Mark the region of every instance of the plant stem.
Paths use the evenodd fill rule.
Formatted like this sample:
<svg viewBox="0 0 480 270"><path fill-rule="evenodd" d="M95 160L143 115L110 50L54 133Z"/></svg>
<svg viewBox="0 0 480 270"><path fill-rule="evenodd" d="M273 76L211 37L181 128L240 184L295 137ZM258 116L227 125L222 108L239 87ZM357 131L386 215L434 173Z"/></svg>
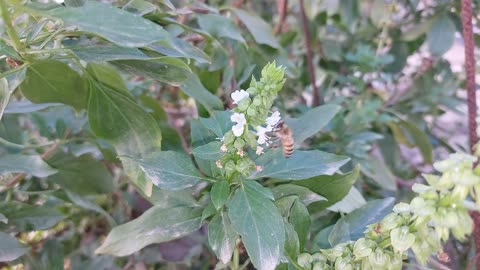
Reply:
<svg viewBox="0 0 480 270"><path fill-rule="evenodd" d="M0 4L1 14L3 20L6 27L6 31L13 44L13 46L17 52L23 52L24 48L14 27L13 26L8 9L7 5L6 0L0 0Z"/></svg>
<svg viewBox="0 0 480 270"><path fill-rule="evenodd" d="M303 0L299 0L300 7L300 11L302 22L302 26L304 34L305 43L306 51L306 59L308 67L309 75L311 81L312 93L313 97L312 106L314 107L318 106L323 103L318 91L316 84L315 72L313 62L313 55L311 45L311 40L309 31L307 18L305 13L304 2Z"/></svg>
<svg viewBox="0 0 480 270"><path fill-rule="evenodd" d="M237 243L237 246L236 244L233 252L233 256L231 261L229 265L231 270L240 270L239 267L239 255L238 244L240 243Z"/></svg>

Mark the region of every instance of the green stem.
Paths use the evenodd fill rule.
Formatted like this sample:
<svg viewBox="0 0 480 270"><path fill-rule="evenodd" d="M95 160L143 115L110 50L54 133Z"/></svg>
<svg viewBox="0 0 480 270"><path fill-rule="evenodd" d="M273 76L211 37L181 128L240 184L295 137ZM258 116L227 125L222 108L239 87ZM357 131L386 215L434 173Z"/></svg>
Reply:
<svg viewBox="0 0 480 270"><path fill-rule="evenodd" d="M22 150L29 149L34 149L41 148L53 145L54 144L58 142L49 142L44 144L32 145L22 145L11 142L4 139L0 137L0 144L2 144L8 147L9 147Z"/></svg>
<svg viewBox="0 0 480 270"><path fill-rule="evenodd" d="M231 270L239 270L239 255L238 244L236 244L234 249L233 254L232 260L229 265Z"/></svg>
<svg viewBox="0 0 480 270"><path fill-rule="evenodd" d="M18 35L14 27L13 26L10 16L7 5L6 0L0 0L0 4L1 14L3 20L6 27L6 31L13 44L13 46L17 52L23 52L24 50L23 44L22 44Z"/></svg>
<svg viewBox="0 0 480 270"><path fill-rule="evenodd" d="M247 259L242 265L239 269L239 270L243 270L247 268L246 267L250 264L250 259Z"/></svg>
<svg viewBox="0 0 480 270"><path fill-rule="evenodd" d="M1 74L0 75L0 79L5 77L11 74L15 73L19 71L27 66L27 64L22 64L22 65L14 69L11 69Z"/></svg>

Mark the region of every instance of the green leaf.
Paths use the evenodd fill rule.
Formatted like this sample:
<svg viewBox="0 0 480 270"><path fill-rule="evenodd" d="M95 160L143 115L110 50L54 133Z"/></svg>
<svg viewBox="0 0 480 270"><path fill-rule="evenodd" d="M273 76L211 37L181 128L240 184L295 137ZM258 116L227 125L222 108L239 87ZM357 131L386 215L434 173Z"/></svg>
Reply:
<svg viewBox="0 0 480 270"><path fill-rule="evenodd" d="M234 230L232 226L231 222L227 214L222 211L212 219L208 225L208 242L210 246L218 258L222 263L226 264L230 261L236 242L237 234Z"/></svg>
<svg viewBox="0 0 480 270"><path fill-rule="evenodd" d="M444 14L439 16L433 21L429 30L427 33L427 43L430 51L433 55L440 56L442 55L450 49L454 43L455 38L456 28L454 22L450 19L448 15Z"/></svg>
<svg viewBox="0 0 480 270"><path fill-rule="evenodd" d="M140 16L142 16L146 14L151 13L157 10L157 6L155 4L142 0L132 0L125 4L122 8L122 9Z"/></svg>
<svg viewBox="0 0 480 270"><path fill-rule="evenodd" d="M363 173L374 180L378 184L383 188L388 190L395 191L397 190L396 182L395 177L382 159L372 155L371 155L358 162L362 165L361 168L362 173Z"/></svg>
<svg viewBox="0 0 480 270"><path fill-rule="evenodd" d="M300 144L302 142L306 139L314 135L327 125L330 121L339 111L341 107L337 105L329 104L320 106L308 111L300 117L295 119L286 119L285 121L292 130L294 139L296 144Z"/></svg>
<svg viewBox="0 0 480 270"><path fill-rule="evenodd" d="M219 110L223 109L223 104L221 100L216 96L209 92L203 85L200 81L197 76L192 74L188 78L180 87L183 92L192 97L197 101L203 105L208 109L213 110Z"/></svg>
<svg viewBox="0 0 480 270"><path fill-rule="evenodd" d="M159 25L154 23L142 17L117 8L109 4L93 1L87 1L85 5L81 7L59 7L45 12L45 15L63 20L66 24L76 26L85 31L94 33L120 46L133 47L142 47L160 40L170 38L170 34Z"/></svg>
<svg viewBox="0 0 480 270"><path fill-rule="evenodd" d="M210 63L210 59L208 55L200 49L194 46L188 42L182 39L173 37L172 42L168 41L161 41L150 45L147 47L159 53L163 54L167 56L176 57L182 57L189 58L195 60L199 63L206 63L204 64Z"/></svg>
<svg viewBox="0 0 480 270"><path fill-rule="evenodd" d="M53 60L34 63L28 67L25 80L21 83L20 87L24 95L30 100L35 103L60 102L72 106L77 110L79 110L86 107L87 102L88 92L85 81L78 73L73 70L66 64L62 62Z"/></svg>
<svg viewBox="0 0 480 270"><path fill-rule="evenodd" d="M367 203L365 199L359 191L353 186L352 187L346 196L341 200L328 208L328 210L336 212L347 213L349 213L362 206Z"/></svg>
<svg viewBox="0 0 480 270"><path fill-rule="evenodd" d="M109 254L117 256L126 256L133 253L150 244L166 242L189 234L200 228L201 224L201 210L188 207L176 207L163 209L155 205L136 219L116 227L109 233L105 241L95 252L98 254Z"/></svg>
<svg viewBox="0 0 480 270"><path fill-rule="evenodd" d="M59 103L43 103L37 104L29 102L31 101L25 100L21 100L23 101L13 101L8 104L4 112L6 114L23 114L40 111L54 106L64 106L63 104Z"/></svg>
<svg viewBox="0 0 480 270"><path fill-rule="evenodd" d="M110 226L113 227L117 225L115 221L110 215L109 213L95 203L79 195L66 190L65 192L68 197L74 204L76 206L89 210L99 213L104 216L107 220Z"/></svg>
<svg viewBox="0 0 480 270"><path fill-rule="evenodd" d="M41 256L42 262L43 260L44 269L53 270L64 270L64 251L63 244L59 240L55 239L50 239L46 240L42 248L42 252Z"/></svg>
<svg viewBox="0 0 480 270"><path fill-rule="evenodd" d="M293 182L294 184L305 187L318 194L325 197L328 201L321 201L312 203L312 207L319 208L323 209L332 205L339 201L347 195L353 184L357 178L359 174L359 168L358 165L355 169L348 173L344 174L337 174L330 176L319 176L308 179Z"/></svg>
<svg viewBox="0 0 480 270"><path fill-rule="evenodd" d="M386 198L384 199L374 200L359 208L347 215L339 219L335 225L328 238L331 245L334 246L340 243L350 241L354 241L364 236L364 232L367 226L377 222L392 211L395 200L395 198Z"/></svg>
<svg viewBox="0 0 480 270"><path fill-rule="evenodd" d="M129 96L131 95L123 79L116 69L112 66L106 63L89 63L87 66L87 70L91 76L92 75L95 80L113 89L122 91Z"/></svg>
<svg viewBox="0 0 480 270"><path fill-rule="evenodd" d="M285 228L285 250L286 254L290 259L290 260L294 261L296 260L300 250L299 245L299 240L298 235L293 226L289 223L285 222L284 224Z"/></svg>
<svg viewBox="0 0 480 270"><path fill-rule="evenodd" d="M8 103L10 98L11 92L8 86L8 82L6 78L1 78L0 81L0 121L2 117L5 109Z"/></svg>
<svg viewBox="0 0 480 270"><path fill-rule="evenodd" d="M8 222L8 218L6 218L1 212L0 215L0 222L4 223L5 224L9 223Z"/></svg>
<svg viewBox="0 0 480 270"><path fill-rule="evenodd" d="M284 157L280 148L276 150L267 152L256 160L256 164L262 166L263 170L254 173L248 178L252 179L256 179L264 177L269 177L290 180L300 180L321 175L331 175L338 171L340 167L347 163L351 159L344 156L340 156L316 150L308 151L297 151L289 158Z"/></svg>
<svg viewBox="0 0 480 270"><path fill-rule="evenodd" d="M5 55L11 58L17 59L21 59L21 58L17 53L14 48L10 46L2 39L0 39L0 55Z"/></svg>
<svg viewBox="0 0 480 270"><path fill-rule="evenodd" d="M21 244L18 240L10 235L0 231L0 262L5 262L12 261L16 259L25 254L28 250L28 248L27 248Z"/></svg>
<svg viewBox="0 0 480 270"><path fill-rule="evenodd" d="M222 144L220 141L214 141L207 144L197 147L192 150L192 154L197 158L205 160L219 160L225 153L220 150L220 148Z"/></svg>
<svg viewBox="0 0 480 270"><path fill-rule="evenodd" d="M402 121L401 123L404 128L408 130L412 137L415 145L418 147L422 155L425 162L426 163L432 163L432 159L433 149L432 145L427 135L412 122L408 121Z"/></svg>
<svg viewBox="0 0 480 270"><path fill-rule="evenodd" d="M143 52L136 48L123 47L112 45L110 46L99 46L77 47L69 48L78 58L87 62L102 62L118 60L132 60L147 59L151 58L143 53Z"/></svg>
<svg viewBox="0 0 480 270"><path fill-rule="evenodd" d="M217 137L218 138L222 138L225 133L230 130L233 125L232 121L230 119L232 112L227 110L228 111L215 111L212 113L210 118L200 118L200 122L207 128L213 132Z"/></svg>
<svg viewBox="0 0 480 270"><path fill-rule="evenodd" d="M225 181L219 181L213 184L212 187L210 194L211 200L213 204L217 210L221 208L226 202L230 194L230 185L228 181L224 180Z"/></svg>
<svg viewBox="0 0 480 270"><path fill-rule="evenodd" d="M128 96L121 92L95 81L89 81L90 93L87 112L90 126L94 134L113 143L118 153L122 155L141 155L160 148L161 140L161 132L156 122L151 115L145 111Z"/></svg>
<svg viewBox="0 0 480 270"><path fill-rule="evenodd" d="M163 189L170 190L179 190L191 187L199 182L203 177L197 170L193 164L189 156L185 154L171 151L162 151L160 152L155 152L141 159L136 159L142 169L155 185Z"/></svg>
<svg viewBox="0 0 480 270"><path fill-rule="evenodd" d="M271 26L258 16L239 9L231 9L236 14L252 35L257 43L267 45L274 48L279 48L280 45L274 35Z"/></svg>
<svg viewBox="0 0 480 270"><path fill-rule="evenodd" d="M0 203L0 209L2 209L2 213L7 217L9 221L7 225L0 224L0 230L6 227L17 232L26 231L46 230L52 227L66 217L55 209L45 206L37 206L14 202L10 202L8 203Z"/></svg>
<svg viewBox="0 0 480 270"><path fill-rule="evenodd" d="M243 181L239 189L237 189L232 199L227 205L229 208L229 216L234 228L240 235L250 258L254 266L260 270L273 270L280 263L280 259L283 252L285 237L285 230L283 220L275 204L271 201L273 197L268 189L264 188L258 183L254 181Z"/></svg>
<svg viewBox="0 0 480 270"><path fill-rule="evenodd" d="M271 189L273 193L276 200L289 196L294 195L298 196L301 201L306 205L308 205L314 202L321 201L326 201L326 198L316 193L305 187L300 186L293 184L283 184L274 187Z"/></svg>
<svg viewBox="0 0 480 270"><path fill-rule="evenodd" d="M122 70L134 75L142 76L163 82L175 86L179 86L186 81L191 73L190 68L185 63L178 59L170 57L162 57L149 60L124 60L112 61L111 63Z"/></svg>
<svg viewBox="0 0 480 270"><path fill-rule="evenodd" d="M288 220L290 224L292 224L297 234L299 241L299 248L302 253L304 249L307 242L310 229L311 219L309 212L306 206L297 198L294 202L290 211Z"/></svg>
<svg viewBox="0 0 480 270"><path fill-rule="evenodd" d="M113 192L114 188L113 180L112 176L103 163L86 154L76 158L74 155L58 151L46 161L49 165L58 170L56 174L49 176L48 180L54 182L63 188L82 195L89 194L97 194Z"/></svg>
<svg viewBox="0 0 480 270"><path fill-rule="evenodd" d="M57 173L57 171L51 167L38 155L7 154L0 157L0 174L11 173L25 173L33 175L37 177L46 177L53 174Z"/></svg>
<svg viewBox="0 0 480 270"><path fill-rule="evenodd" d="M197 20L200 28L206 31L211 35L218 38L229 38L244 43L245 41L242 36L240 31L237 26L233 22L233 21L225 17L219 15L213 14L208 14L204 15L197 15Z"/></svg>

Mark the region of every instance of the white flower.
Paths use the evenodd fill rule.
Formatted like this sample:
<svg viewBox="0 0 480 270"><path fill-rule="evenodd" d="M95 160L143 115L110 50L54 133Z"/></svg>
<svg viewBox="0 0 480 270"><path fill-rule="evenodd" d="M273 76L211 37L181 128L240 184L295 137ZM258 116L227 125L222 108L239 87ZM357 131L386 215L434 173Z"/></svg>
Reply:
<svg viewBox="0 0 480 270"><path fill-rule="evenodd" d="M266 133L272 131L272 127L270 126L265 127L259 126L257 128L257 133L258 137L257 142L259 144L265 144L267 139Z"/></svg>
<svg viewBox="0 0 480 270"><path fill-rule="evenodd" d="M259 155L263 154L263 150L265 149L259 146L257 146L256 150L256 154Z"/></svg>
<svg viewBox="0 0 480 270"><path fill-rule="evenodd" d="M234 122L238 124L238 125L242 125L242 126L246 124L246 121L245 114L241 113L234 113L230 118L232 122Z"/></svg>
<svg viewBox="0 0 480 270"><path fill-rule="evenodd" d="M269 117L267 117L266 122L268 126L275 126L280 120L281 119L280 114L278 111L276 111Z"/></svg>
<svg viewBox="0 0 480 270"><path fill-rule="evenodd" d="M232 125L232 130L234 134L236 137L240 137L243 133L244 132L244 128L245 124L239 123L237 124L233 126Z"/></svg>
<svg viewBox="0 0 480 270"><path fill-rule="evenodd" d="M247 91L243 90L235 90L231 95L232 101L233 99L233 104L237 104L242 100L249 97L249 93Z"/></svg>

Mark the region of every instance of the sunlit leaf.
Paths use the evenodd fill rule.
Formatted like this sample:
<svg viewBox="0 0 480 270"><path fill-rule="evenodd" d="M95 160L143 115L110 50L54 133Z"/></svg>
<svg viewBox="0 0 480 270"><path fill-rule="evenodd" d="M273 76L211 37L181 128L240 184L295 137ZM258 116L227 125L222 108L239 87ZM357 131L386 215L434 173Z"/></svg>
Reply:
<svg viewBox="0 0 480 270"><path fill-rule="evenodd" d="M208 225L208 242L210 246L220 260L226 265L230 260L236 243L237 235L233 228L230 220L226 213L222 211L212 219Z"/></svg>

